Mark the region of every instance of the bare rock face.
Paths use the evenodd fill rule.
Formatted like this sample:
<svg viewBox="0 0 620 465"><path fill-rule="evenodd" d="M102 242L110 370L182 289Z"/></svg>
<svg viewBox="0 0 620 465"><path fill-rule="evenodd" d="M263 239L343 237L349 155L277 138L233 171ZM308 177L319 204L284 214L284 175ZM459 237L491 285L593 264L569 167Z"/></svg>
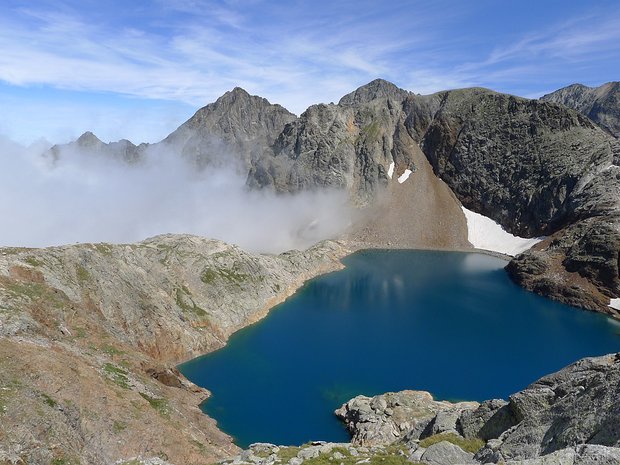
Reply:
<svg viewBox="0 0 620 465"><path fill-rule="evenodd" d="M457 418L465 410L474 410L479 404L475 402L464 402L453 404L449 402L435 401L430 393L423 391L401 391L394 393L388 393L372 397L358 396L346 403L335 412L336 416L344 422L352 437L352 443L365 446L384 445L391 444L398 440L406 440L419 439L422 434L429 436L434 434L455 431Z"/></svg>
<svg viewBox="0 0 620 465"><path fill-rule="evenodd" d="M620 168L616 165L620 148L617 141L580 114L551 103L544 103L496 93L482 89L467 89L445 93L441 106L425 134L421 147L433 165L435 173L447 183L465 206L492 218L513 234L528 237L547 235L551 237L511 262L507 269L515 281L530 290L570 304L615 315L614 310L608 308L609 299L620 294L620 284L617 264L620 241Z"/></svg>
<svg viewBox="0 0 620 465"><path fill-rule="evenodd" d="M343 97L337 105L312 105L295 121L286 126L275 142L272 156L266 156L255 161L248 175L248 185L260 188L268 187L280 191L295 191L328 187L347 189L356 203L363 205L368 204L387 183L389 166L394 163L398 175L406 169L415 170L411 148L416 142L416 133L412 134L409 127L420 128L432 117L432 99L412 95L383 80L376 80Z"/></svg>
<svg viewBox="0 0 620 465"><path fill-rule="evenodd" d="M49 157L54 163L67 154L85 156L100 156L119 160L130 164L139 162L142 158L149 145L145 143L136 145L128 140L124 139L115 142L105 143L91 132L87 131L74 141L67 144L57 144L50 148L44 155Z"/></svg>
<svg viewBox="0 0 620 465"><path fill-rule="evenodd" d="M597 87L588 87L581 84L574 84L543 96L540 100L545 101L560 103L579 112L588 117L616 137L620 137L620 82L610 82Z"/></svg>
<svg viewBox="0 0 620 465"><path fill-rule="evenodd" d="M501 444L495 447L496 452L504 459L528 459L547 454L579 444L598 445L612 447L620 447L620 357L620 353L596 358L587 358L573 364L554 374L542 378L525 389L510 397L508 407L516 422L499 437ZM486 425L492 426L496 420L491 418Z"/></svg>
<svg viewBox="0 0 620 465"><path fill-rule="evenodd" d="M164 147L170 147L201 167L212 165L237 163L241 172L245 175L250 167L251 161L262 156L264 151L271 146L286 124L291 122L297 118L280 105L272 104L264 98L250 95L243 89L237 87L231 91L227 92L215 102L200 109L187 121L160 143Z"/></svg>

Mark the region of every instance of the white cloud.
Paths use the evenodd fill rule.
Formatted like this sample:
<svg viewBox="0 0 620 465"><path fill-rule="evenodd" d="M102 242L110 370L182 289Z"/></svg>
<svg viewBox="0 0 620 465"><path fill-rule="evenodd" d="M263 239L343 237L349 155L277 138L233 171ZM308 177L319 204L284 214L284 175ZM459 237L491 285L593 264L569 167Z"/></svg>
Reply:
<svg viewBox="0 0 620 465"><path fill-rule="evenodd" d="M282 196L266 192L247 191L244 178L229 167L222 166L199 172L173 151L151 151L142 165L130 166L121 161L92 154L65 151L57 164L39 155L40 146L28 150L0 136L0 216L5 219L0 230L0 246L30 246L37 247L78 242L135 242L161 233L191 233L235 243L248 250L263 252L279 252L293 248L305 248L322 239L338 236L349 223L350 213L346 193L325 191Z"/></svg>

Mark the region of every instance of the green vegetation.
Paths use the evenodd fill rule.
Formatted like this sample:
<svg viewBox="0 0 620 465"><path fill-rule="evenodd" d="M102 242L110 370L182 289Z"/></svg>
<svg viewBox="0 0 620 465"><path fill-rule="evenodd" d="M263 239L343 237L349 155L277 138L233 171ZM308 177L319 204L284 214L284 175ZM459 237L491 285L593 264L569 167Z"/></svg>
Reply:
<svg viewBox="0 0 620 465"><path fill-rule="evenodd" d="M182 311L186 313L188 312L196 314L199 317L204 318L207 316L207 312L196 304L191 297L191 293L185 286L181 286L181 288L176 288L176 294L175 298L177 306L182 309Z"/></svg>
<svg viewBox="0 0 620 465"><path fill-rule="evenodd" d="M130 389L130 385L127 371L124 370L110 363L106 363L103 367L104 372L110 380L120 387L124 389Z"/></svg>
<svg viewBox="0 0 620 465"><path fill-rule="evenodd" d="M280 448L280 449L277 454L278 458L284 463L288 462L288 461L297 456L297 455L301 449L300 447L289 447L285 448Z"/></svg>
<svg viewBox="0 0 620 465"><path fill-rule="evenodd" d="M161 415L165 417L168 417L170 413L170 408L167 400L163 398L155 398L143 393L139 393L150 405L153 408Z"/></svg>
<svg viewBox="0 0 620 465"><path fill-rule="evenodd" d="M46 394L44 393L40 393L41 397L43 398L43 402L52 408L56 408L58 404L56 401Z"/></svg>
<svg viewBox="0 0 620 465"><path fill-rule="evenodd" d="M432 445L443 441L447 441L470 453L475 453L483 447L485 443L483 440L477 438L471 439L465 439L454 433L441 433L426 438L420 441L419 446L426 448Z"/></svg>
<svg viewBox="0 0 620 465"><path fill-rule="evenodd" d="M33 256L29 256L25 258L24 261L25 262L34 267L42 266L44 263Z"/></svg>
<svg viewBox="0 0 620 465"><path fill-rule="evenodd" d="M74 333L76 338L85 338L87 335L85 328L81 327L75 327L74 329Z"/></svg>
<svg viewBox="0 0 620 465"><path fill-rule="evenodd" d="M98 244L93 244L93 246L100 254L108 256L112 254L112 249L111 245L104 243L96 243Z"/></svg>
<svg viewBox="0 0 620 465"><path fill-rule="evenodd" d="M381 124L377 121L373 121L372 123L366 126L361 129L359 139L364 140L367 142L376 142L380 140L381 136Z"/></svg>
<svg viewBox="0 0 620 465"><path fill-rule="evenodd" d="M10 295L13 298L25 298L31 301L36 301L43 300L46 305L50 305L56 309L60 309L64 308L68 300L62 292L55 291L44 284L32 282L10 281L2 283L2 285Z"/></svg>
<svg viewBox="0 0 620 465"><path fill-rule="evenodd" d="M100 350L108 355L113 357L114 356L121 355L125 354L125 352L113 346L108 344L105 344L100 347Z"/></svg>
<svg viewBox="0 0 620 465"><path fill-rule="evenodd" d="M127 429L128 425L127 423L120 421L114 421L112 428L112 429L115 434L118 434L122 432Z"/></svg>
<svg viewBox="0 0 620 465"><path fill-rule="evenodd" d="M83 265L80 264L76 265L76 272L78 280L80 283L88 281L91 279L91 276L87 269L83 266Z"/></svg>
<svg viewBox="0 0 620 465"><path fill-rule="evenodd" d="M201 276L201 281L206 284L212 284L218 280L218 279L222 279L238 285L240 285L245 282L252 277L252 275L240 272L237 268L230 269L224 268L207 268Z"/></svg>

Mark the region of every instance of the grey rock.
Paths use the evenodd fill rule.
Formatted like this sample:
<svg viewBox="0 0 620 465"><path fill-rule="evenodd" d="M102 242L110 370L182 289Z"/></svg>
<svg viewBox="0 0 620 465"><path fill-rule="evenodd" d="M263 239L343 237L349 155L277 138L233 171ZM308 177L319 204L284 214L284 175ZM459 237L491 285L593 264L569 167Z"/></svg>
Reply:
<svg viewBox="0 0 620 465"><path fill-rule="evenodd" d="M428 447L420 457L420 461L428 465L444 465L467 464L472 464L476 463L473 459L473 454L465 451L459 447L447 441L442 441Z"/></svg>
<svg viewBox="0 0 620 465"><path fill-rule="evenodd" d="M240 171L245 174L249 168L252 160L263 155L263 151L270 147L287 123L294 121L296 117L280 105L272 104L264 98L250 95L243 89L237 87L231 91L227 92L215 102L200 109L187 121L160 143L161 147L177 151L200 167L234 163L238 163Z"/></svg>
<svg viewBox="0 0 620 465"><path fill-rule="evenodd" d="M597 87L590 87L579 84L574 84L543 96L540 100L559 103L574 109L585 115L617 137L620 137L620 82L610 82Z"/></svg>
<svg viewBox="0 0 620 465"><path fill-rule="evenodd" d="M517 422L514 427L507 430L500 436L501 444L497 449L505 459L526 459L548 454L578 444L592 444L616 447L620 446L620 360L620 354L583 359L554 374L542 378L524 390L510 397L509 408ZM495 428L494 422L504 423L502 419L491 417L486 424L491 428Z"/></svg>
<svg viewBox="0 0 620 465"><path fill-rule="evenodd" d="M372 446L390 444L400 439L413 440L418 439L422 433L439 412L444 411L454 412L454 415L440 418L452 418L451 428L453 427L460 412L467 408L472 409L478 407L478 403L466 402L456 404L440 401L435 401L430 393L423 391L403 391L395 393L388 393L373 397L359 396L346 403L334 413L344 422L352 437L352 443L357 445Z"/></svg>
<svg viewBox="0 0 620 465"><path fill-rule="evenodd" d="M550 454L535 458L523 460L509 461L505 462L506 465L602 465L616 465L620 464L620 449L596 445L581 445L560 450Z"/></svg>
<svg viewBox="0 0 620 465"><path fill-rule="evenodd" d="M473 410L469 409L463 410L457 422L457 431L466 439L478 438L486 440L497 438L505 431L517 423L509 407L509 403L503 400L495 399L481 403L478 408Z"/></svg>

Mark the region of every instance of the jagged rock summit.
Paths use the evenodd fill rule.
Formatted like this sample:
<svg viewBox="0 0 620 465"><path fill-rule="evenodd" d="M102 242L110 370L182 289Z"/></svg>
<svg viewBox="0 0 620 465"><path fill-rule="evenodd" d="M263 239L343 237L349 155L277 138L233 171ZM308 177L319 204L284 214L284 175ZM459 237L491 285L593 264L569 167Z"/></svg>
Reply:
<svg viewBox="0 0 620 465"><path fill-rule="evenodd" d="M587 116L616 137L620 137L620 82L608 82L598 87L589 87L582 84L573 84L541 97L541 100L559 103L574 109Z"/></svg>
<svg viewBox="0 0 620 465"><path fill-rule="evenodd" d="M87 133L72 145L104 153L120 153L122 157L148 156L148 150L163 149L192 161L199 169L232 164L252 188L287 193L321 189L347 190L352 203L361 208L360 220L345 236L357 247L414 247L460 249L468 247L466 220L460 206L491 218L509 232L524 237L547 236L546 240L510 263L509 272L515 281L528 289L573 305L620 317L620 313L609 306L611 299L620 297L618 254L620 243L620 142L609 133L612 117L620 108L617 104L617 82L594 89L577 86L541 100L531 100L477 88L446 91L426 96L416 95L379 78L342 97L338 104L311 105L299 118L280 106L236 88L203 108L160 143L147 147L122 142L107 145ZM584 114L548 100L559 100L562 95L582 113L607 115L606 131Z"/></svg>

